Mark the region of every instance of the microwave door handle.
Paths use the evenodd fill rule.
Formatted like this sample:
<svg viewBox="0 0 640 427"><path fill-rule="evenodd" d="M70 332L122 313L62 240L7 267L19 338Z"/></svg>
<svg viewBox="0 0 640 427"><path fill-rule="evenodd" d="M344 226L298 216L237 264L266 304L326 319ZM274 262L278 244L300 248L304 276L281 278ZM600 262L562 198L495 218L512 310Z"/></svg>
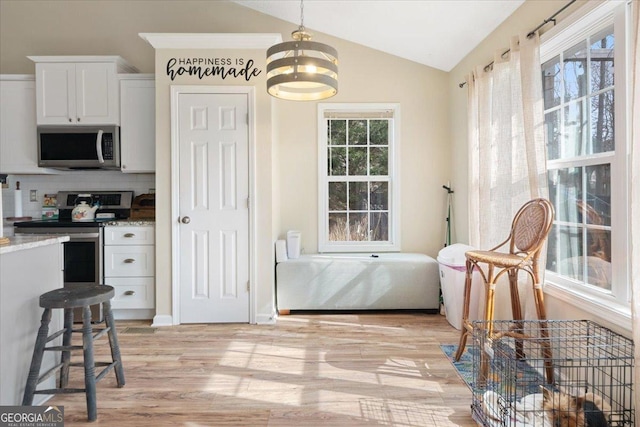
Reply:
<svg viewBox="0 0 640 427"><path fill-rule="evenodd" d="M99 130L97 134L96 143L96 150L99 163L104 163L104 160L102 150L102 142L103 130Z"/></svg>

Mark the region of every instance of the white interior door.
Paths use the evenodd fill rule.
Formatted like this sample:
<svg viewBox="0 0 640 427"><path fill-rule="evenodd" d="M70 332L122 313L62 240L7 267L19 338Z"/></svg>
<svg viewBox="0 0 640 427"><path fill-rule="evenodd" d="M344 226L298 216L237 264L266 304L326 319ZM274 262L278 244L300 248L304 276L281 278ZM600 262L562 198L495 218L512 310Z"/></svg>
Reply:
<svg viewBox="0 0 640 427"><path fill-rule="evenodd" d="M249 322L249 166L248 95L239 93L180 93L177 97L179 153L179 203L180 323Z"/></svg>

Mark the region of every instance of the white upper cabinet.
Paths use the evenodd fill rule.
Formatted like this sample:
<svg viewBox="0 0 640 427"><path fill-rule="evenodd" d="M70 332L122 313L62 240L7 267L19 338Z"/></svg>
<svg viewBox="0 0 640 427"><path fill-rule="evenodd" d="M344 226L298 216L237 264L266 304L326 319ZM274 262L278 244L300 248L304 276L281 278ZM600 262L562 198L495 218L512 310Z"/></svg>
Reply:
<svg viewBox="0 0 640 427"><path fill-rule="evenodd" d="M121 133L120 137L121 145L121 170L125 173L155 173L155 82L154 75L130 74L128 75L120 75L120 95L121 105L120 109L121 119Z"/></svg>
<svg viewBox="0 0 640 427"><path fill-rule="evenodd" d="M57 124L76 125L120 125L120 106L118 72L138 72L119 56L31 56L28 58L36 63L36 116L38 125L53 125Z"/></svg>
<svg viewBox="0 0 640 427"><path fill-rule="evenodd" d="M37 167L37 141L35 87L34 75L1 75L0 80L0 173L19 174L35 174L50 173L51 170Z"/></svg>

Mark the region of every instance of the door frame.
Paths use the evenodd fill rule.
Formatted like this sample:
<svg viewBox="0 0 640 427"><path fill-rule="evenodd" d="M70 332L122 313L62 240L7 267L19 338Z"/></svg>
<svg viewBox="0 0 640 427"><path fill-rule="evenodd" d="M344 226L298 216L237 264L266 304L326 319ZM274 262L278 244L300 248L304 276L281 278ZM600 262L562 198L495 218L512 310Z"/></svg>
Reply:
<svg viewBox="0 0 640 427"><path fill-rule="evenodd" d="M225 86L203 85L170 85L171 95L171 232L172 306L172 322L175 326L181 323L180 312L180 282L179 207L179 154L178 97L182 94L247 94L248 128L248 151L249 163L248 167L249 179L249 251L248 255L250 284L249 289L249 323L255 324L257 308L255 283L256 262L257 258L255 253L256 243L256 235L255 231L256 221L254 206L256 202L255 185L255 90L254 86Z"/></svg>

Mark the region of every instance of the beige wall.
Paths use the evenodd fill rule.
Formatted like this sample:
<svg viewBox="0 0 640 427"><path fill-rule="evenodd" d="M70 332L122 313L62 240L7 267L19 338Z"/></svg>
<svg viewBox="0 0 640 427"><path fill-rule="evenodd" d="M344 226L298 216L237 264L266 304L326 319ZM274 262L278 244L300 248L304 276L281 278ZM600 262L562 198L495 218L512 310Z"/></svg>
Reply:
<svg viewBox="0 0 640 427"><path fill-rule="evenodd" d="M295 26L225 1L4 1L0 1L0 74L34 73L34 65L26 55L121 55L143 73L152 73L157 67L157 169L156 178L158 231L157 236L157 314L171 315L170 256L171 251L170 216L170 179L169 84L159 68L165 66L170 51L159 51L157 59L153 48L139 37L137 33L281 33L286 40ZM434 257L443 244L445 191L440 187L451 179L450 114L450 79L446 73L332 37L316 34L315 40L331 44L338 49L340 56L340 93L326 102L396 102L401 104L401 133L400 178L402 183L401 202L401 238L403 251L422 252ZM256 148L257 246L257 318L264 319L271 315L274 298L273 269L273 241L291 229L301 230L306 253L317 252L317 102L303 103L274 100L265 95L264 79L255 81L258 119ZM218 84L214 81L197 81L185 77L176 84ZM252 52L257 60L264 60L264 52Z"/></svg>
<svg viewBox="0 0 640 427"><path fill-rule="evenodd" d="M447 74L443 72L350 43L325 36L321 39L337 48L340 56L339 94L324 102L400 102L401 116L400 166L401 196L401 251L425 253L435 258L443 243L445 193L441 186L449 180L448 113ZM302 231L302 245L306 253L317 253L318 198L317 129L317 103L288 102L277 100L274 114L277 124L278 175L276 181L280 197L280 237L288 230L293 229Z"/></svg>

